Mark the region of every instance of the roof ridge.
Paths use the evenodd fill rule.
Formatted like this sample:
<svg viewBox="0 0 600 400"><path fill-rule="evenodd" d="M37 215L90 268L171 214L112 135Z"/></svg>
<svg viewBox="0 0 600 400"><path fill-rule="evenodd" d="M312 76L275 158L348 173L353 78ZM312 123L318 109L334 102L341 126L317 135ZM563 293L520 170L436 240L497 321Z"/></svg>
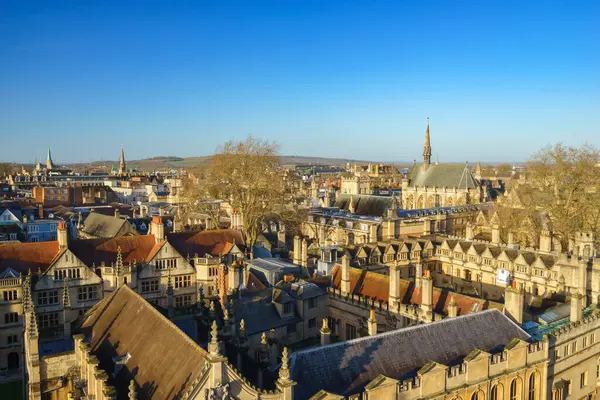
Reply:
<svg viewBox="0 0 600 400"><path fill-rule="evenodd" d="M372 336L367 336L349 340L336 343L324 346L315 347L303 350L293 353L291 357L294 357L299 354L305 354L314 352L326 348L334 348L349 344L362 342L363 341L372 340L376 338L381 338L402 332L424 329L431 325L436 324L452 323L459 319L474 318L475 316L479 316L483 314L494 313L499 313L509 320L525 333L529 336L527 333L503 313L496 309L488 309L476 313L472 313L451 318L446 318L440 321L436 321L432 323L425 323L398 329L391 331L385 332Z"/></svg>

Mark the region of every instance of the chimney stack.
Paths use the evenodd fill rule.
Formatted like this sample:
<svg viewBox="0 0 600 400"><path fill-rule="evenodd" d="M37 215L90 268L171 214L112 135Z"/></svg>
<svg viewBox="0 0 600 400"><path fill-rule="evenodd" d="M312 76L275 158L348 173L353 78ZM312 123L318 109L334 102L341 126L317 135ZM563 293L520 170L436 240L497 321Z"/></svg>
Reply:
<svg viewBox="0 0 600 400"><path fill-rule="evenodd" d="M58 244L60 249L64 249L67 248L68 244L68 235L65 221L60 221L58 222L57 235Z"/></svg>
<svg viewBox="0 0 600 400"><path fill-rule="evenodd" d="M433 303L433 280L429 270L425 270L423 274L423 278L421 280L421 303L420 307L426 321L432 321Z"/></svg>
<svg viewBox="0 0 600 400"><path fill-rule="evenodd" d="M120 218L120 209L117 207L114 211L114 217L116 218Z"/></svg>
<svg viewBox="0 0 600 400"><path fill-rule="evenodd" d="M448 317L454 318L455 317L458 315L458 305L456 301L455 296L452 296L447 308Z"/></svg>
<svg viewBox="0 0 600 400"><path fill-rule="evenodd" d="M330 341L331 331L328 325L328 320L329 319L325 318L323 319L322 328L320 329L321 339L321 345L324 346L330 344Z"/></svg>
<svg viewBox="0 0 600 400"><path fill-rule="evenodd" d="M350 292L350 258L347 253L342 257L341 278L341 292L349 294Z"/></svg>
<svg viewBox="0 0 600 400"><path fill-rule="evenodd" d="M151 231L155 238L156 243L157 243L165 239L164 225L163 222L162 217L158 216L153 216L152 218L151 227Z"/></svg>
<svg viewBox="0 0 600 400"><path fill-rule="evenodd" d="M506 287L505 292L505 313L509 316L516 322L521 325L523 321L524 301L524 294L522 290L517 287L517 282L513 281L511 285Z"/></svg>
<svg viewBox="0 0 600 400"><path fill-rule="evenodd" d="M368 332L369 336L373 336L377 334L377 322L375 314L375 309L371 307L368 322Z"/></svg>

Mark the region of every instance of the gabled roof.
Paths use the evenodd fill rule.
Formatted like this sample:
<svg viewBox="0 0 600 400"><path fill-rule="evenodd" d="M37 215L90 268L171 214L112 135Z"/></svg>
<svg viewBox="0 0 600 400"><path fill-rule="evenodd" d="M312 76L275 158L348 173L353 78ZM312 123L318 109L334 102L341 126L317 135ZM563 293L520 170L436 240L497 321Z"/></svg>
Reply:
<svg viewBox="0 0 600 400"><path fill-rule="evenodd" d="M182 256L187 257L187 255L193 256L197 253L201 258L208 254L214 257L227 254L236 246L242 251L244 250L244 239L241 232L237 230L227 229L220 229L216 230L175 232L168 235L167 240Z"/></svg>
<svg viewBox="0 0 600 400"><path fill-rule="evenodd" d="M530 336L498 310L491 310L483 312L411 327L325 346L318 347L296 352L290 357L291 379L298 383L294 388L294 396L305 400L322 389L337 394L348 395L362 391L367 384L382 374L393 379L400 379L416 371L432 361L446 365L467 356L476 349L488 352L496 352L515 338L526 340Z"/></svg>
<svg viewBox="0 0 600 400"><path fill-rule="evenodd" d="M88 215L83 224L82 231L91 236L102 238L111 238L124 233L137 234L126 219L116 218L118 217L104 215L97 212L93 212Z"/></svg>
<svg viewBox="0 0 600 400"><path fill-rule="evenodd" d="M124 263L143 262L149 262L160 249L164 245L164 241L156 243L154 235L138 235L136 236L119 236L112 238L86 239L76 240L70 242L69 249L84 263L88 266L95 264L98 268L103 261L107 266L115 262L117 257L118 248L120 248Z"/></svg>
<svg viewBox="0 0 600 400"><path fill-rule="evenodd" d="M100 367L109 374L109 383L115 387L118 393L127 394L130 380L134 379L138 387L138 399L162 399L181 398L186 389L201 375L206 359L207 353L145 300L126 285L122 285L108 297L98 303L85 314L80 329L90 343L91 351L100 361ZM127 356L128 353L130 357L120 371L113 378L114 366L113 358Z"/></svg>
<svg viewBox="0 0 600 400"><path fill-rule="evenodd" d="M387 211L393 204L393 198L389 196L361 195L356 195L340 194L336 200L335 206L341 209L348 210L350 209L350 200L352 200L354 207L354 213L358 215L372 216L375 217L384 217Z"/></svg>
<svg viewBox="0 0 600 400"><path fill-rule="evenodd" d="M53 262L62 252L59 248L57 241L48 241L46 242L39 242L25 243L17 242L0 244L0 271L7 267L9 267L21 273L27 273L29 269L34 273L40 270L42 273L48 270Z"/></svg>

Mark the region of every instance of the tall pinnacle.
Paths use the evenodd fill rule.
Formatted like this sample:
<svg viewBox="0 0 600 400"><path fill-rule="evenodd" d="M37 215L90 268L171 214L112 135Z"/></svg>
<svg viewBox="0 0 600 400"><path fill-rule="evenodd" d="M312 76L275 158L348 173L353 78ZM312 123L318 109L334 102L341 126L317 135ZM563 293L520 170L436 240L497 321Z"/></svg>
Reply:
<svg viewBox="0 0 600 400"><path fill-rule="evenodd" d="M119 172L121 174L126 173L126 163L125 161L124 150L122 146L120 155Z"/></svg>
<svg viewBox="0 0 600 400"><path fill-rule="evenodd" d="M423 160L425 165L429 167L431 160L431 150L430 135L429 122L429 118L427 118L426 130L425 135L425 140L423 154Z"/></svg>
<svg viewBox="0 0 600 400"><path fill-rule="evenodd" d="M54 167L54 166L51 155L51 151L50 146L48 146L48 150L46 164L46 168L49 169L53 169Z"/></svg>

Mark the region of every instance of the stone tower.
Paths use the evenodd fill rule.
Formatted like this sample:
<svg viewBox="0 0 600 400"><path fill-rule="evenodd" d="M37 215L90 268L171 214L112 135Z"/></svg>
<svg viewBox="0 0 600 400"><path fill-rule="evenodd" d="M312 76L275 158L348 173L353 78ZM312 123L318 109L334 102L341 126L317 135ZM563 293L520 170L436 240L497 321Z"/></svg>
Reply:
<svg viewBox="0 0 600 400"><path fill-rule="evenodd" d="M124 150L122 146L120 155L119 172L117 173L122 174L126 173L127 169L126 168L126 164L124 154Z"/></svg>
<svg viewBox="0 0 600 400"><path fill-rule="evenodd" d="M429 118L427 118L426 130L425 135L425 140L423 154L423 160L425 168L429 167L431 160L431 152L430 133L429 122Z"/></svg>

